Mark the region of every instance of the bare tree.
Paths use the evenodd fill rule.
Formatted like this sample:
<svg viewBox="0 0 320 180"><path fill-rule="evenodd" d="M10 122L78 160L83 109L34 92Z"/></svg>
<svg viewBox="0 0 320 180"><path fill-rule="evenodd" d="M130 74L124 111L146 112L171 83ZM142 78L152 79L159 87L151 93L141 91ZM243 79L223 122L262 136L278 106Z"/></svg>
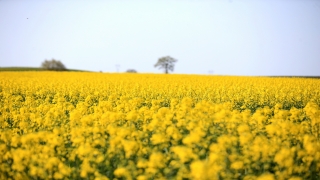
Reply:
<svg viewBox="0 0 320 180"><path fill-rule="evenodd" d="M174 69L174 66L177 61L177 60L169 56L167 56L159 58L157 63L153 66L155 67L159 67L159 69L164 69L165 73L168 74L170 70L171 71L175 70Z"/></svg>
<svg viewBox="0 0 320 180"><path fill-rule="evenodd" d="M41 67L46 70L62 71L67 70L64 64L57 60L53 59L51 60L46 60L42 63Z"/></svg>

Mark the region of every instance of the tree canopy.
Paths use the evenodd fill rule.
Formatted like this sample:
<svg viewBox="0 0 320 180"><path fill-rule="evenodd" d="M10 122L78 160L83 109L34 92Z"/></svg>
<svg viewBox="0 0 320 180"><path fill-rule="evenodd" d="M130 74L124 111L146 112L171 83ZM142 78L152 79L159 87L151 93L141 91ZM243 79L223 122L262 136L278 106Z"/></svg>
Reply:
<svg viewBox="0 0 320 180"><path fill-rule="evenodd" d="M62 71L67 70L67 69L64 64L60 61L53 59L51 60L46 60L42 63L41 67L46 70Z"/></svg>
<svg viewBox="0 0 320 180"><path fill-rule="evenodd" d="M174 69L174 66L177 61L177 60L169 56L164 56L166 57L162 57L158 59L158 61L154 66L154 67L158 67L160 69L164 69L165 73L168 74L170 70L171 71L175 70Z"/></svg>

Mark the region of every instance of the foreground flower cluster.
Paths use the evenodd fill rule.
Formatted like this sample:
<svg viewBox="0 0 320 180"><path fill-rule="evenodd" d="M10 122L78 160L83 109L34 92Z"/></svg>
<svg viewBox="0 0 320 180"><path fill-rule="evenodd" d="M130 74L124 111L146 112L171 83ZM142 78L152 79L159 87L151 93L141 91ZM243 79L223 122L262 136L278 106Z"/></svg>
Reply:
<svg viewBox="0 0 320 180"><path fill-rule="evenodd" d="M228 179L284 179L296 180L320 178L320 81L316 79L210 76L178 75L127 74L31 72L1 72L0 80L0 179L112 179L197 179L201 180Z"/></svg>

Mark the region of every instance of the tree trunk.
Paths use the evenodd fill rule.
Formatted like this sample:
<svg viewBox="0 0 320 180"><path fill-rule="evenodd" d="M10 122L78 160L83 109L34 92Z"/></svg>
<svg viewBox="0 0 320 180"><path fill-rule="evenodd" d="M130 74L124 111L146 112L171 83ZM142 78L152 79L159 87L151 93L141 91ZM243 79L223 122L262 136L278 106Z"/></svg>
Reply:
<svg viewBox="0 0 320 180"><path fill-rule="evenodd" d="M165 64L165 74L168 74L168 64Z"/></svg>

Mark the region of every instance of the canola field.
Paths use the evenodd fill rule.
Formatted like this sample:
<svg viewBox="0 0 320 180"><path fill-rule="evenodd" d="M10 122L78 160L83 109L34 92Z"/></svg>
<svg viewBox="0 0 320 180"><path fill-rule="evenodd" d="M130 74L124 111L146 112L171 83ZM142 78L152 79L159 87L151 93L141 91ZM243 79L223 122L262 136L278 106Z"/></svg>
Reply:
<svg viewBox="0 0 320 180"><path fill-rule="evenodd" d="M123 179L134 180L169 179L188 180L205 180L240 179L249 180L271 180L275 179L286 180L320 179L320 79L249 77L183 75L123 74L66 72L0 72L0 179L55 179L118 180Z"/></svg>

